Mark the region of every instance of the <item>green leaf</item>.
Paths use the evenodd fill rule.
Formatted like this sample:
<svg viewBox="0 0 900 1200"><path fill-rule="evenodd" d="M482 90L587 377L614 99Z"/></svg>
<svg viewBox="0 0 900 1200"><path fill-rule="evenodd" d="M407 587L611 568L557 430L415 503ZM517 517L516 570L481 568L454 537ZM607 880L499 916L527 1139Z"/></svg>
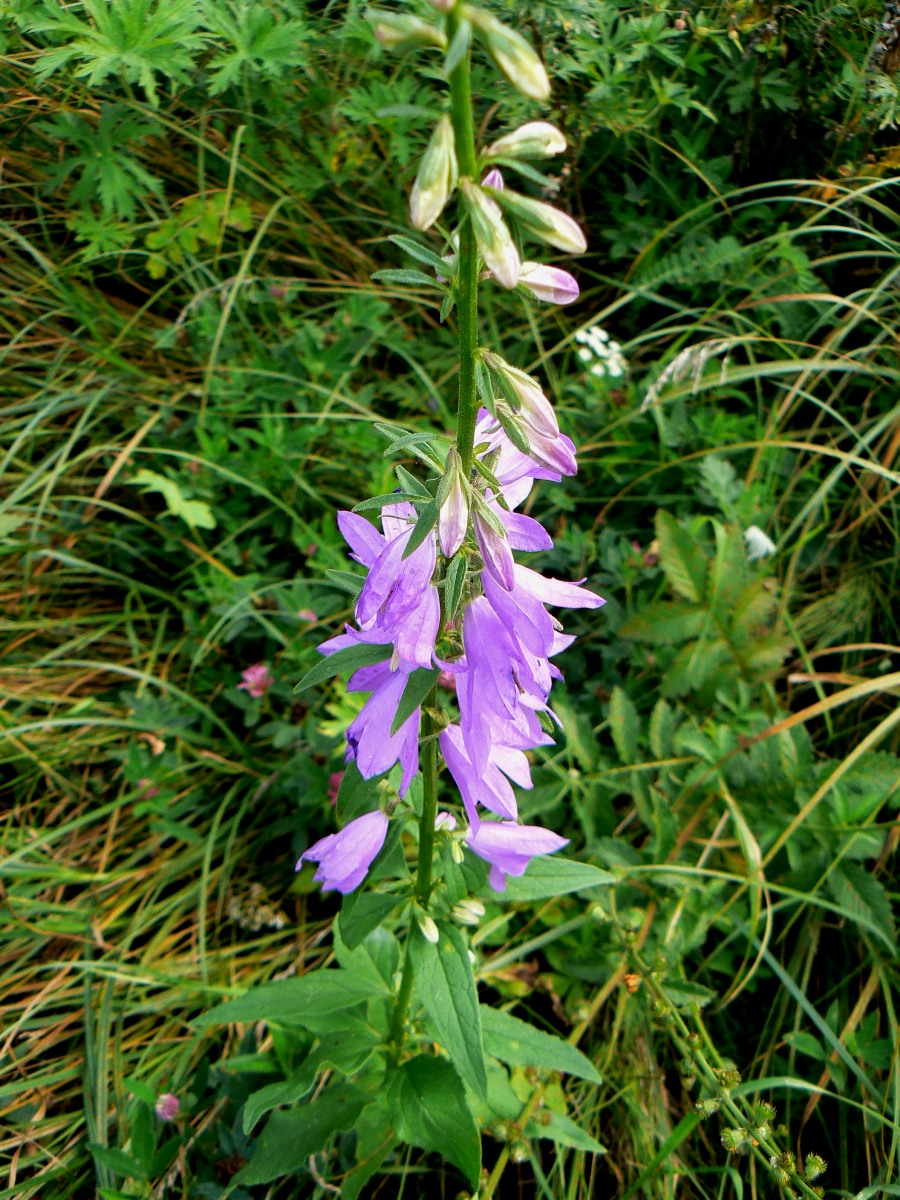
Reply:
<svg viewBox="0 0 900 1200"><path fill-rule="evenodd" d="M359 595L365 583L366 577L360 573L332 568L326 568L325 575L328 581L355 598Z"/></svg>
<svg viewBox="0 0 900 1200"><path fill-rule="evenodd" d="M605 1148L593 1137L568 1117L545 1108L541 1112L541 1119L530 1122L524 1132L526 1137L550 1139L559 1144L588 1153L599 1154L606 1153Z"/></svg>
<svg viewBox="0 0 900 1200"><path fill-rule="evenodd" d="M106 1167L115 1174L125 1178L146 1179L147 1173L144 1167L124 1151L116 1147L106 1147L90 1141L88 1147L95 1161Z"/></svg>
<svg viewBox="0 0 900 1200"><path fill-rule="evenodd" d="M387 284L394 284L420 287L424 286L438 290L445 291L444 286L434 278L414 269L385 269L374 272L370 278L374 281L383 282Z"/></svg>
<svg viewBox="0 0 900 1200"><path fill-rule="evenodd" d="M242 1116L242 1128L248 1135L263 1116L274 1108L293 1104L302 1099L313 1086L318 1075L325 1070L333 1069L346 1076L353 1074L363 1067L379 1044L380 1035L363 1021L345 1016L341 1029L329 1032L287 1080L267 1085L253 1092L246 1101Z"/></svg>
<svg viewBox="0 0 900 1200"><path fill-rule="evenodd" d="M677 644L701 636L710 616L704 608L681 601L663 601L643 607L641 611L628 618L619 628L619 633L624 637L659 645Z"/></svg>
<svg viewBox="0 0 900 1200"><path fill-rule="evenodd" d="M333 932L335 956L341 968L352 974L367 978L377 985L392 991L396 974L400 971L401 952L400 943L393 933L382 927L372 931L359 946L350 948L342 938L339 927L335 927Z"/></svg>
<svg viewBox="0 0 900 1200"><path fill-rule="evenodd" d="M528 1023L501 1010L480 1005L485 1048L488 1053L505 1063L516 1066L530 1066L548 1070L555 1070L600 1084L602 1080L593 1064L586 1056L568 1042L557 1036L537 1029Z"/></svg>
<svg viewBox="0 0 900 1200"><path fill-rule="evenodd" d="M455 34L449 45L443 64L443 75L447 79L467 54L471 40L472 30L471 23L463 17L460 21Z"/></svg>
<svg viewBox="0 0 900 1200"><path fill-rule="evenodd" d="M427 502L432 499L432 495L424 485L404 467L399 464L394 467L395 474L402 488L414 498L425 500Z"/></svg>
<svg viewBox="0 0 900 1200"><path fill-rule="evenodd" d="M454 307L455 303L453 292L449 290L445 294L442 301L439 318L441 323L445 321Z"/></svg>
<svg viewBox="0 0 900 1200"><path fill-rule="evenodd" d="M179 484L175 481L146 469L140 469L134 478L128 481L130 485L141 487L144 493L155 492L162 494L166 504L168 514L181 518L192 528L215 529L217 523L210 506L204 502L190 500L185 497Z"/></svg>
<svg viewBox="0 0 900 1200"><path fill-rule="evenodd" d="M344 896L339 917L340 934L346 946L351 950L361 945L367 936L379 927L401 901L401 897L358 889Z"/></svg>
<svg viewBox="0 0 900 1200"><path fill-rule="evenodd" d="M661 697L655 705L650 719L648 732L651 751L657 759L663 759L669 757L673 751L673 740L677 725L677 720L674 709Z"/></svg>
<svg viewBox="0 0 900 1200"><path fill-rule="evenodd" d="M590 864L564 858L554 854L534 859L521 877L508 877L505 891L501 894L486 888L485 893L494 902L521 902L545 899L598 886L607 886L615 882L615 878L608 872Z"/></svg>
<svg viewBox="0 0 900 1200"><path fill-rule="evenodd" d="M441 258L429 248L410 238L400 235L390 235L388 239L411 256L428 265L445 276L450 269Z"/></svg>
<svg viewBox="0 0 900 1200"><path fill-rule="evenodd" d="M411 535L401 557L406 560L420 545L437 522L439 515L439 509L437 503L433 500L424 505Z"/></svg>
<svg viewBox="0 0 900 1200"><path fill-rule="evenodd" d="M841 909L850 920L874 934L892 952L897 951L896 935L890 897L881 882L859 865L851 862L843 861L828 875L829 887Z"/></svg>
<svg viewBox="0 0 900 1200"><path fill-rule="evenodd" d="M670 585L678 594L695 603L701 603L704 599L707 571L707 560L691 535L681 527L673 516L663 510L658 510L655 522L656 533L659 544L660 564Z"/></svg>
<svg viewBox="0 0 900 1200"><path fill-rule="evenodd" d="M387 994L387 987L380 987L371 980L346 971L329 969L315 971L303 976L284 979L251 988L241 997L223 1002L196 1018L194 1023L201 1028L219 1024L265 1021L303 1024L307 1016L314 1018L324 1010L347 1010L363 1002L370 997Z"/></svg>
<svg viewBox="0 0 900 1200"><path fill-rule="evenodd" d="M336 806L336 814L342 826L357 817L373 811L378 807L381 796L380 777L365 779L361 774L355 762L351 762L346 765L339 784Z"/></svg>
<svg viewBox="0 0 900 1200"><path fill-rule="evenodd" d="M473 1185L477 1183L481 1169L481 1141L475 1121L467 1104L463 1085L452 1064L442 1059L427 1055L420 1055L403 1064L392 1081L390 1096L396 1131L403 1141L426 1151L435 1151L459 1168Z"/></svg>
<svg viewBox="0 0 900 1200"><path fill-rule="evenodd" d="M329 1088L315 1100L290 1111L275 1113L268 1121L255 1146L251 1160L235 1177L236 1182L243 1185L263 1184L307 1169L309 1156L320 1152L336 1132L350 1129L368 1101L367 1095L349 1083L341 1082Z"/></svg>
<svg viewBox="0 0 900 1200"><path fill-rule="evenodd" d="M456 616L464 590L467 572L467 562L465 554L457 554L450 562L444 582L444 600L445 616L448 621L452 621Z"/></svg>
<svg viewBox="0 0 900 1200"><path fill-rule="evenodd" d="M384 661L390 657L393 649L390 644L378 644L361 643L347 647L325 657L306 673L293 690L295 694L342 674L351 674L359 668Z"/></svg>
<svg viewBox="0 0 900 1200"><path fill-rule="evenodd" d="M633 703L621 687L617 685L613 688L609 709L610 727L614 743L622 761L627 764L633 764L639 760L638 745L641 728L640 718Z"/></svg>
<svg viewBox="0 0 900 1200"><path fill-rule="evenodd" d="M421 705L433 688L440 674L440 669L417 668L409 674L398 708L391 725L390 734L394 735Z"/></svg>
<svg viewBox="0 0 900 1200"><path fill-rule="evenodd" d="M477 1095L484 1096L486 1088L486 1078L480 1014L476 987L465 937L459 929L441 921L438 925L440 933L438 944L429 943L419 932L412 938L409 948L413 968L416 992L428 1016L431 1030L435 1038L443 1047L467 1084Z"/></svg>

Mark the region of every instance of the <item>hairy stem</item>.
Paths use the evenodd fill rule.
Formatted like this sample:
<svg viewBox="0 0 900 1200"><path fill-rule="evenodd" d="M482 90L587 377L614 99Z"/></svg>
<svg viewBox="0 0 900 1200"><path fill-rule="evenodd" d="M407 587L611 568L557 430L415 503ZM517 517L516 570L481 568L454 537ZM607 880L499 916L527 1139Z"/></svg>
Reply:
<svg viewBox="0 0 900 1200"><path fill-rule="evenodd" d="M436 685L428 695L422 709L422 724L423 742L421 746L423 779L423 804L419 827L419 839L416 893L421 906L427 910L430 897L434 846L435 821L437 813L437 787L438 765L437 726L432 713L437 702L437 690ZM409 947L410 940L415 934L415 927L412 921L408 934L400 986L392 1022L391 1041L398 1052L404 1040L407 1013L412 991L413 971Z"/></svg>
<svg viewBox="0 0 900 1200"><path fill-rule="evenodd" d="M475 359L477 348L478 253L473 231L460 192L459 209L459 242L457 260L456 294L459 337L459 373L457 446L464 475L468 477L472 468L475 426L478 407L475 383ZM471 98L469 56L463 57L450 76L451 111L459 176L473 178L476 172L475 141ZM452 41L461 18L455 9L448 14L448 38Z"/></svg>

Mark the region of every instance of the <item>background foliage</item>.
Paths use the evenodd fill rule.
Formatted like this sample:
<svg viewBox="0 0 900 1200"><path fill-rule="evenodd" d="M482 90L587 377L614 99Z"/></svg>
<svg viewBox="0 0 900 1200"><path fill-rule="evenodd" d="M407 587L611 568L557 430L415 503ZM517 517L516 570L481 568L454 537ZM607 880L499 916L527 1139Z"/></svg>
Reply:
<svg viewBox="0 0 900 1200"><path fill-rule="evenodd" d="M328 686L298 704L290 688L350 608L334 511L392 486L374 417L445 429L452 420L454 338L430 300L368 277L400 262L392 244L438 92L381 52L355 0L9 0L0 6L5 130L2 184L2 648L0 654L4 1025L0 1098L5 1197L220 1196L254 1148L240 1111L247 1096L306 1052L270 1031L235 1025L227 1039L191 1024L201 1011L244 985L326 961L333 908L292 865L310 840L333 827L328 786L341 765L341 731L360 701ZM539 45L555 82L553 115L575 149L551 189L589 230L579 305L559 312L491 292L486 321L508 359L545 377L583 465L574 485L542 487L534 506L557 540L547 570L588 580L610 601L565 660L564 740L543 758L522 812L567 833L583 858L615 870L620 883L599 903L576 896L489 913L477 936L485 996L560 1031L593 1018L583 1042L603 1081L550 1089L550 1106L590 1129L607 1154L491 1130L513 1155L497 1193L556 1197L768 1194L776 1186L723 1144L717 1116L700 1122L685 1048L701 1037L744 1075L743 1091L775 1102L789 1146L827 1158L826 1194L894 1195L900 1132L895 926L898 760L898 401L897 12L869 0L796 4L591 0L494 2ZM377 1195L462 1184L436 1157L390 1160ZM313 1196L341 1174L341 1137L299 1177L232 1196ZM534 110L511 90L483 92L483 129L528 118ZM265 659L278 680L262 700L237 690L241 669ZM753 524L770 533L778 553L749 563L742 533ZM183 1115L164 1127L151 1112L158 1092L179 1093ZM609 335L586 345L574 335L596 325ZM521 1102L532 1082L513 1073Z"/></svg>

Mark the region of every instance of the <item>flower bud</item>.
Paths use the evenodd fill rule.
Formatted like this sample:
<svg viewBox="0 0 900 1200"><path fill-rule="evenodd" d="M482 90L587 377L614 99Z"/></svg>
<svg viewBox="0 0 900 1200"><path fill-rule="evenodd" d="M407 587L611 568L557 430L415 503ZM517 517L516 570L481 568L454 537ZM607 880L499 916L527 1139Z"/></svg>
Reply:
<svg viewBox="0 0 900 1200"><path fill-rule="evenodd" d="M421 911L416 911L416 920L423 935L430 943L437 944L440 936L438 927L431 916Z"/></svg>
<svg viewBox="0 0 900 1200"><path fill-rule="evenodd" d="M521 263L519 254L498 204L481 188L467 178L461 178L459 183L467 208L479 250L489 271L502 286L510 289L516 287Z"/></svg>
<svg viewBox="0 0 900 1200"><path fill-rule="evenodd" d="M159 1119L166 1122L176 1119L179 1114L181 1106L179 1098L175 1095L171 1093L164 1093L158 1096L154 1106L154 1110Z"/></svg>
<svg viewBox="0 0 900 1200"><path fill-rule="evenodd" d="M501 191L505 186L502 174L498 169L494 168L485 175L481 182L481 187L490 187Z"/></svg>
<svg viewBox="0 0 900 1200"><path fill-rule="evenodd" d="M501 191L494 191L494 197L503 209L518 219L522 226L539 239L565 252L580 253L586 250L587 242L581 229L571 217L550 205L505 189Z"/></svg>
<svg viewBox="0 0 900 1200"><path fill-rule="evenodd" d="M473 926L478 924L485 914L485 907L479 900L472 898L464 898L458 902L452 911L454 918L462 924Z"/></svg>
<svg viewBox="0 0 900 1200"><path fill-rule="evenodd" d="M441 504L438 521L438 534L442 552L446 558L452 558L463 544L468 528L469 506L468 491L460 471L459 457L455 450L451 450L447 459L445 478L449 477L449 486L446 497Z"/></svg>
<svg viewBox="0 0 900 1200"><path fill-rule="evenodd" d="M579 295L579 285L572 275L563 270L542 264L531 262L523 262L519 277L519 285L524 287L539 300L560 305L564 305L575 301Z"/></svg>
<svg viewBox="0 0 900 1200"><path fill-rule="evenodd" d="M410 213L413 226L420 231L431 227L441 214L457 181L457 166L453 126L448 116L442 116L437 125L424 155L410 195Z"/></svg>
<svg viewBox="0 0 900 1200"><path fill-rule="evenodd" d="M518 129L499 138L488 147L485 153L486 158L503 157L517 159L538 159L547 158L563 153L567 147L565 136L554 126L544 121L528 122Z"/></svg>
<svg viewBox="0 0 900 1200"><path fill-rule="evenodd" d="M550 82L543 65L536 52L520 34L483 9L465 6L465 14L485 49L503 75L523 94L536 100L546 100L550 94Z"/></svg>
<svg viewBox="0 0 900 1200"><path fill-rule="evenodd" d="M447 41L443 32L417 17L375 8L365 10L365 16L373 25L376 39L387 49L397 51L428 46L446 49Z"/></svg>
<svg viewBox="0 0 900 1200"><path fill-rule="evenodd" d="M520 415L530 429L538 430L552 437L559 436L559 428L552 405L537 383L532 377L512 366L499 356L486 350L482 355L483 360L488 367L498 373L511 390L518 402Z"/></svg>
<svg viewBox="0 0 900 1200"><path fill-rule="evenodd" d="M473 515L473 523L476 540L481 554L485 569L501 587L510 592L515 585L514 560L505 532L502 528L494 529L480 512L475 511Z"/></svg>
<svg viewBox="0 0 900 1200"><path fill-rule="evenodd" d="M434 826L436 831L440 830L450 832L456 829L457 821L454 815L445 811L441 811L436 816Z"/></svg>
<svg viewBox="0 0 900 1200"><path fill-rule="evenodd" d="M441 12L450 12L455 6L458 0L430 0L432 7Z"/></svg>

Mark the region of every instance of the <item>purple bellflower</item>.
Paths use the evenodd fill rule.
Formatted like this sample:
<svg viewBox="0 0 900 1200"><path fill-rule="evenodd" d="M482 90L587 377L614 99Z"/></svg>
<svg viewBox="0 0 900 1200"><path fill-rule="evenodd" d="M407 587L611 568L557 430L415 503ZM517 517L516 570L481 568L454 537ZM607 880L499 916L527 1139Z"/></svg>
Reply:
<svg viewBox="0 0 900 1200"><path fill-rule="evenodd" d="M533 858L555 852L568 844L568 840L539 826L522 825L511 821L479 822L471 826L465 840L467 846L477 855L490 864L489 882L496 892L505 891L507 875L521 876Z"/></svg>
<svg viewBox="0 0 900 1200"><path fill-rule="evenodd" d="M387 817L381 810L366 814L348 823L343 829L320 840L302 854L295 868L299 870L305 859L319 864L314 879L322 883L323 890L337 890L344 895L356 889L367 875L372 863L384 844L389 822Z"/></svg>
<svg viewBox="0 0 900 1200"><path fill-rule="evenodd" d="M417 707L395 734L391 734L391 726L410 673L401 669L392 672L388 661L361 668L348 680L347 691L372 691L371 695L347 731L346 761L355 761L362 776L367 779L382 774L399 761L402 767L402 777L398 795L405 795L418 769L418 745L421 709Z"/></svg>

